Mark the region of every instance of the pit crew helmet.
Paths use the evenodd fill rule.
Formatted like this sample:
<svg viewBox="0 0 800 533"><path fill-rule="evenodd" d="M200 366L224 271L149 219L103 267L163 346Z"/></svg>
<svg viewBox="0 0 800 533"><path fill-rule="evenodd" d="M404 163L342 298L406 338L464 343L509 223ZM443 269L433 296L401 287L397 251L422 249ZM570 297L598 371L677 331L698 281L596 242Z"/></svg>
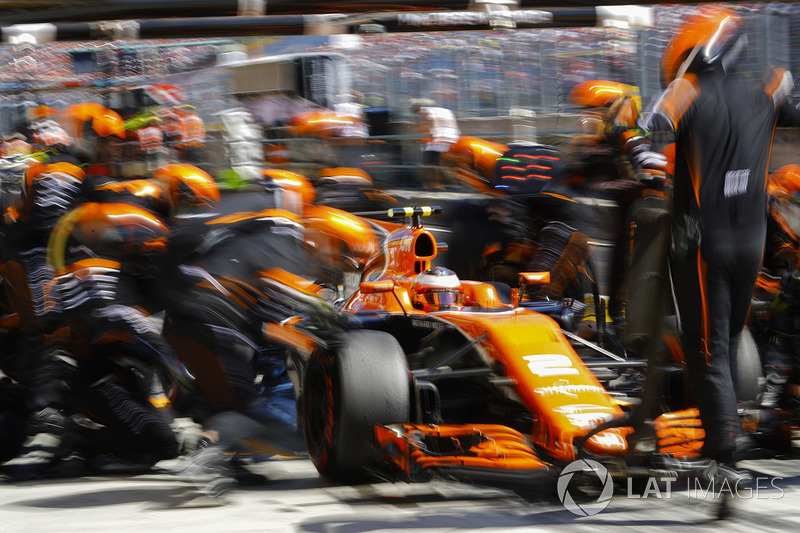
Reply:
<svg viewBox="0 0 800 533"><path fill-rule="evenodd" d="M415 308L427 312L459 308L463 305L464 294L458 276L451 270L440 266L428 269L417 275L412 284L411 290L412 294L412 303Z"/></svg>
<svg viewBox="0 0 800 533"><path fill-rule="evenodd" d="M781 167L773 172L769 175L768 192L769 196L797 196L800 192L800 165L790 164Z"/></svg>
<svg viewBox="0 0 800 533"><path fill-rule="evenodd" d="M693 73L719 66L726 70L736 60L746 43L745 29L743 21L732 9L717 5L703 5L690 15L675 33L662 54L661 67L665 85L688 72Z"/></svg>
<svg viewBox="0 0 800 533"><path fill-rule="evenodd" d="M209 209L215 207L220 199L220 193L215 180L207 173L194 165L184 164L168 164L155 170L153 176L154 180L164 185L168 191L173 208L173 214L179 214L200 209Z"/></svg>
<svg viewBox="0 0 800 533"><path fill-rule="evenodd" d="M95 158L104 156L105 147L111 138L116 137L120 140L126 139L125 123L119 114L114 111L96 103L82 103L69 106L62 112L59 121L71 140L72 146L91 162L95 162Z"/></svg>
<svg viewBox="0 0 800 533"><path fill-rule="evenodd" d="M15 132L11 134L2 136L2 140L0 142L0 158L6 158L25 157L31 154L33 150L31 145L26 140L25 136L19 133Z"/></svg>
<svg viewBox="0 0 800 533"><path fill-rule="evenodd" d="M796 240L800 234L800 166L791 164L781 167L769 175L768 193L769 195L768 210L773 220L777 222L780 228L791 235L792 239Z"/></svg>
<svg viewBox="0 0 800 533"><path fill-rule="evenodd" d="M165 256L169 229L158 217L141 207L125 203L102 203L88 202L74 209L62 217L51 233L48 248L48 262L55 268L57 276L85 264L96 264L100 261L112 261L124 265L128 272L138 275L153 276L160 272L161 261Z"/></svg>
<svg viewBox="0 0 800 533"><path fill-rule="evenodd" d="M32 139L34 147L38 150L45 150L49 148L62 151L72 145L72 140L67 132L54 120L45 120L36 122L32 127Z"/></svg>

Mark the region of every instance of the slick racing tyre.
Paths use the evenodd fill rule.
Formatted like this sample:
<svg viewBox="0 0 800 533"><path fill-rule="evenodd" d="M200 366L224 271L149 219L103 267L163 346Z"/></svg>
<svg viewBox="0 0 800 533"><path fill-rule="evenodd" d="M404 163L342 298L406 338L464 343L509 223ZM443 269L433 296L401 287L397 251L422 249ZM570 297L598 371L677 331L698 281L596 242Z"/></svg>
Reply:
<svg viewBox="0 0 800 533"><path fill-rule="evenodd" d="M373 445L375 424L387 424L409 421L411 410L410 381L406 357L397 340L383 331L350 331L341 346L333 353L316 354L309 360L303 391L303 427L308 451L314 465L321 474L338 482L349 483L367 481L370 477L370 469L378 465L378 454Z"/></svg>

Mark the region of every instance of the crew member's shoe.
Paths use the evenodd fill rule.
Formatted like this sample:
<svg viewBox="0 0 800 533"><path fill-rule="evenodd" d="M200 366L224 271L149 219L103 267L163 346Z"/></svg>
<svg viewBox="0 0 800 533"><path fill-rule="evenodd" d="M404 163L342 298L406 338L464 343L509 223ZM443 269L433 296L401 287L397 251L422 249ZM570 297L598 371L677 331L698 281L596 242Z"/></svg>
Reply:
<svg viewBox="0 0 800 533"><path fill-rule="evenodd" d="M735 498L739 491L752 486L753 478L749 472L738 469L732 465L719 462L715 460L709 460L708 464L699 474L700 478L714 494L719 504L716 510L716 518L720 520L731 518L735 513Z"/></svg>
<svg viewBox="0 0 800 533"><path fill-rule="evenodd" d="M221 446L210 445L199 449L186 457L182 467L178 473L196 487L198 491L209 497L222 501L226 501L226 495L237 487L244 487L262 485L268 481L266 477L250 472L236 455L226 453Z"/></svg>

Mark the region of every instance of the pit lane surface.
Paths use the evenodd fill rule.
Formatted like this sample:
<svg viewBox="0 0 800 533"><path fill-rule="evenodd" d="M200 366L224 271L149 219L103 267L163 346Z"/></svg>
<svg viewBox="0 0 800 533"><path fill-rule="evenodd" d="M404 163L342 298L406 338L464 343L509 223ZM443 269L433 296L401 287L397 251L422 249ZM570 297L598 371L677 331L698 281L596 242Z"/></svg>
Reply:
<svg viewBox="0 0 800 533"><path fill-rule="evenodd" d="M735 499L736 518L730 520L712 521L719 501L686 488L685 482L674 482L668 498L664 486L642 499L628 498L626 486L617 491L606 509L592 516L578 516L565 509L556 495L555 483L520 491L449 481L418 483L380 483L358 486L339 486L320 478L307 458L275 458L252 464L251 470L269 477L267 484L228 493L226 504L199 493L189 481L175 474L181 459L159 462L151 472L136 474L97 475L69 478L16 481L6 478L0 485L0 533L49 531L68 532L136 532L143 531L238 532L243 531L280 532L284 531L354 533L378 531L409 531L430 532L475 531L531 532L571 530L576 532L693 530L756 531L797 531L800 524L800 459L763 459L741 463L761 480L758 497ZM6 472L23 470L37 462L42 445L33 445L26 456L6 466Z"/></svg>

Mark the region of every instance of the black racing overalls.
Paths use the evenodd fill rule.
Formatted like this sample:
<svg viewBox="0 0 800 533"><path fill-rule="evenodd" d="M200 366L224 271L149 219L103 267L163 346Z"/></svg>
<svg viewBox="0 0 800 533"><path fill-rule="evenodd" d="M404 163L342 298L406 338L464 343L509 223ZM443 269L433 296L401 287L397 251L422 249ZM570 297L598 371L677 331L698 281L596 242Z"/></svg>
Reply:
<svg viewBox="0 0 800 533"><path fill-rule="evenodd" d="M79 160L66 153L49 151L40 155L43 161L35 161L27 168L22 192L15 204L4 211L2 245L0 249L0 292L4 292L11 312L15 313L19 320L16 345L6 341L0 348L0 364L5 372L27 386L29 405L33 412L49 407L60 407L66 399L66 387L62 384L67 367L60 358L59 330L60 303L54 291L53 268L46 261L48 237L61 216L84 201L86 194L85 173Z"/></svg>
<svg viewBox="0 0 800 533"><path fill-rule="evenodd" d="M68 327L67 351L77 362L77 370L70 380L72 396L70 408L84 415L95 424L73 424L62 442L63 451L79 450L87 459L104 454L112 454L123 459L142 464L154 464L157 460L173 458L178 452L178 445L170 426L168 414L151 402L151 385L160 382L166 388L184 373L176 361L171 347L162 337L158 326L143 307L146 296L142 287L158 284L169 230L159 218L140 207L131 204L87 202L62 217L53 230L48 245L48 262L56 273L54 289L61 307L63 325Z"/></svg>
<svg viewBox="0 0 800 533"><path fill-rule="evenodd" d="M649 127L651 131L670 130L675 132L676 150L674 185L673 238L670 268L683 348L689 372L694 399L699 408L706 435L703 452L705 456L724 462L733 461L736 436L741 430L737 415L737 401L733 379L738 337L744 326L762 258L766 231L766 188L771 147L776 124L800 125L800 113L786 101L792 85L790 73L783 69L771 67L759 85L712 70L687 75L672 82L655 106Z"/></svg>
<svg viewBox="0 0 800 533"><path fill-rule="evenodd" d="M247 194L229 193L223 197L220 207L222 213L184 226L170 243L176 265L172 273L173 277L163 289L167 295L164 333L194 378L204 400L193 399L189 414L201 420L213 413L225 410L241 411L262 422L273 417L260 394L256 378L256 363L263 347L260 342L262 321L279 322L293 314L290 308L269 305L259 289L253 285L261 270L278 268L300 275L308 269L303 240L303 229L298 218L288 211L270 208L253 211L234 211L242 207L262 207L269 204L262 193ZM274 308L280 309L277 316L270 316Z"/></svg>

